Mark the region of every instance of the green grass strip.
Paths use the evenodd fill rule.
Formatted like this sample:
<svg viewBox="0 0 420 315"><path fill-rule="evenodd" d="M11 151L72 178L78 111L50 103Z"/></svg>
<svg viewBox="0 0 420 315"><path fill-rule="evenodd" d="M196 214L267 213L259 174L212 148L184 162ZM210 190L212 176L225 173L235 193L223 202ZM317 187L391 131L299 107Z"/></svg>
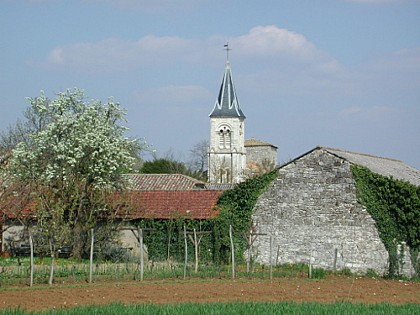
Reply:
<svg viewBox="0 0 420 315"><path fill-rule="evenodd" d="M312 303L279 302L275 303L259 303L255 302L237 303L188 303L160 305L152 304L125 305L117 303L101 306L94 306L78 307L70 309L54 310L35 312L29 312L19 309L0 310L0 315L45 315L49 314L66 315L94 315L98 314L105 315L112 315L116 314L123 315L139 314L148 315L175 315L188 314L207 315L230 314L240 315L245 314L292 314L296 315L305 314L337 314L346 315L381 314L385 315L392 314L420 314L420 304L405 304L401 305L381 304L363 304L341 303L326 304Z"/></svg>

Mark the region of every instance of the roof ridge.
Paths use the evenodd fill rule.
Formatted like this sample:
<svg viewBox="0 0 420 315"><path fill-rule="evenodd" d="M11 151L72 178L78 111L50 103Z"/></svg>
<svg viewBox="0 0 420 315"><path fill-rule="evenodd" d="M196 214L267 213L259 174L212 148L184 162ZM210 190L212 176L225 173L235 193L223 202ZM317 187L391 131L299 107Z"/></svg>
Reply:
<svg viewBox="0 0 420 315"><path fill-rule="evenodd" d="M276 148L278 147L269 142L255 138L248 138L250 139L245 139L245 146L269 146L276 147Z"/></svg>
<svg viewBox="0 0 420 315"><path fill-rule="evenodd" d="M361 156L365 156L369 157L382 159L391 161L400 162L402 163L402 161L397 159L386 157L378 156L370 154L365 153L357 152L346 150L334 148L322 146L318 146L318 148L327 150L327 151L331 150L333 151L337 151L345 153L361 155Z"/></svg>

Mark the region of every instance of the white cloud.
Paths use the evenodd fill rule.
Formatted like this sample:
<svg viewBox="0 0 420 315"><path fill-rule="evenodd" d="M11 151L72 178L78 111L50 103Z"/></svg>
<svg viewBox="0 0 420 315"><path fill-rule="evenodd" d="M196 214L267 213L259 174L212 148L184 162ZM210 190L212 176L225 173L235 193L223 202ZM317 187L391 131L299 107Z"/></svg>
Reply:
<svg viewBox="0 0 420 315"><path fill-rule="evenodd" d="M279 93L279 86L284 87L290 95L302 94L309 95L348 95L353 93L358 86L355 79L356 75L341 65L338 61L319 49L304 36L298 33L272 26L255 26L246 34L229 39L229 45L233 47L235 64L243 62L247 64L245 78L242 71L242 78L250 88L257 88L262 91ZM120 71L137 71L138 67L149 71L160 71L165 67L165 71L179 71L180 75L189 70L181 69L187 64L194 64L193 69L198 63L201 67L205 64L213 63L217 54L222 55L222 50L225 39L218 37L212 37L205 39L187 39L173 36L161 37L153 35L148 35L136 41L130 41L113 38L106 39L96 42L78 43L55 47L49 54L47 60L42 64L54 69L62 69L68 72L98 73ZM171 95L172 91L167 87L162 94ZM180 93L186 90L177 88L175 92ZM155 91L151 94L158 95L160 91ZM165 81L171 83L176 84L176 81ZM172 97L171 102L178 98Z"/></svg>
<svg viewBox="0 0 420 315"><path fill-rule="evenodd" d="M175 37L165 37L147 36L137 41L125 41L113 38L91 43L79 43L56 47L50 52L46 64L55 67L64 67L70 70L77 70L85 72L102 72L132 69L143 65L147 65L151 66L159 64L166 64L172 62L175 55L178 59L189 49L190 41Z"/></svg>
<svg viewBox="0 0 420 315"><path fill-rule="evenodd" d="M133 69L140 66L151 66L173 64L184 62L193 63L213 60L216 50L220 51L225 41L220 37L212 37L202 40L193 40L172 36L161 37L153 35L148 35L136 41L129 41L116 38L109 38L97 42L75 43L56 47L49 53L46 64L50 66L68 69L72 71L97 72ZM235 56L238 60L242 58L249 59L259 58L259 62L263 60L276 62L293 61L299 63L313 63L328 72L339 70L340 66L336 61L318 49L302 35L291 31L273 26L256 26L250 30L248 34L232 38L229 42L235 51Z"/></svg>
<svg viewBox="0 0 420 315"><path fill-rule="evenodd" d="M251 29L248 34L234 38L231 42L239 54L248 55L263 55L270 56L282 54L289 55L304 59L312 59L320 54L316 47L302 35L294 32L271 25L272 26L257 26Z"/></svg>

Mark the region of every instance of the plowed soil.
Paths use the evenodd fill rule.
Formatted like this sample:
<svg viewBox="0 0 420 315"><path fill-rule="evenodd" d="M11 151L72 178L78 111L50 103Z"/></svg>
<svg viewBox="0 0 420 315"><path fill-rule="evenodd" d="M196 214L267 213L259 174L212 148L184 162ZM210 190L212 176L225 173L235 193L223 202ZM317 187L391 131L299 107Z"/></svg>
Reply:
<svg viewBox="0 0 420 315"><path fill-rule="evenodd" d="M109 282L94 284L81 284L69 286L63 285L10 288L0 288L0 309L20 307L27 310L38 310L64 308L69 308L82 305L105 304L115 302L127 304L153 303L210 302L246 301L288 301L303 302L308 301L326 303L340 302L365 303L379 303L383 302L399 304L404 303L420 303L420 283L367 278L335 277L321 280L295 279L254 280L250 279L226 280L152 281Z"/></svg>

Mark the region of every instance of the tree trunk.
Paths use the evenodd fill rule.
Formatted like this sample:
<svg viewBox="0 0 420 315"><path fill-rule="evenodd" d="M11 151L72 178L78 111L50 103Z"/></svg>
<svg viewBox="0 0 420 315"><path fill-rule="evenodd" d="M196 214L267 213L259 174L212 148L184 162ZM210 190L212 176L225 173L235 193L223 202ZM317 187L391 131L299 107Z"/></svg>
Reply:
<svg viewBox="0 0 420 315"><path fill-rule="evenodd" d="M72 249L72 257L77 260L81 260L83 255L84 244L83 233L81 226L77 223L74 228L73 230Z"/></svg>

